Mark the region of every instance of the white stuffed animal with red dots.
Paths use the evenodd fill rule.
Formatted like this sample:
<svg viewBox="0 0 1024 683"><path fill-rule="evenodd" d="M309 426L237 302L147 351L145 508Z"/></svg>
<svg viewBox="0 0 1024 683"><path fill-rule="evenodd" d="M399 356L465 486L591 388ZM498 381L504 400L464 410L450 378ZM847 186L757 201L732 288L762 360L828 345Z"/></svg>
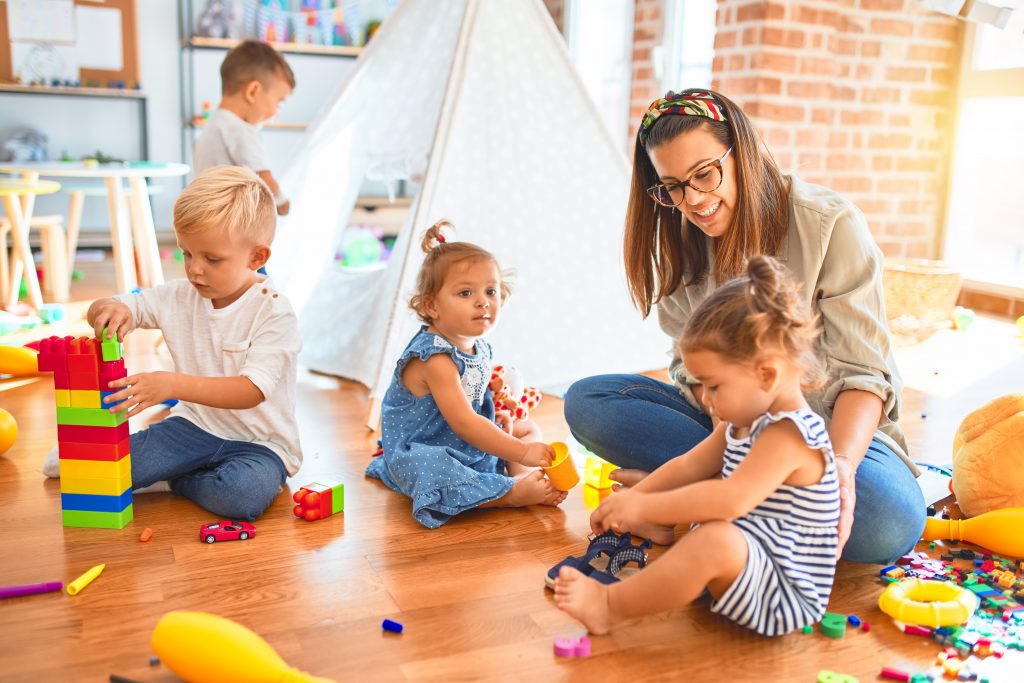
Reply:
<svg viewBox="0 0 1024 683"><path fill-rule="evenodd" d="M489 385L492 391L496 411L507 411L515 422L528 419L531 410L540 404L541 394L535 387L525 387L521 374L514 368L498 365L493 368Z"/></svg>

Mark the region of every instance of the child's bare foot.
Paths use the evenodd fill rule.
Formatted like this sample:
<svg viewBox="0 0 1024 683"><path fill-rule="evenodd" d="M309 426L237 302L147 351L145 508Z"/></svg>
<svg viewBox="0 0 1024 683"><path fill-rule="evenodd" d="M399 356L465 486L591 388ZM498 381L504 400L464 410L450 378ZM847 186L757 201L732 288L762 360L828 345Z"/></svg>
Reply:
<svg viewBox="0 0 1024 683"><path fill-rule="evenodd" d="M506 461L506 470L509 476L514 478L520 475L528 472L537 470L539 468L530 467L517 462Z"/></svg>
<svg viewBox="0 0 1024 683"><path fill-rule="evenodd" d="M643 524L641 525L636 525L628 530L633 536L650 540L654 543L660 545L671 545L675 540L675 528L670 526L663 526L651 524Z"/></svg>
<svg viewBox="0 0 1024 683"><path fill-rule="evenodd" d="M554 583L555 601L557 606L582 623L591 634L599 635L607 633L617 621L612 613L609 602L609 587L585 576L577 570L563 565Z"/></svg>
<svg viewBox="0 0 1024 683"><path fill-rule="evenodd" d="M512 488L502 497L480 507L520 507L538 504L557 506L566 498L567 492L557 490L552 485L550 481L541 470L532 470L516 477Z"/></svg>
<svg viewBox="0 0 1024 683"><path fill-rule="evenodd" d="M612 480L626 487L630 487L637 484L651 473L638 469L624 469L620 468L612 471L608 476Z"/></svg>

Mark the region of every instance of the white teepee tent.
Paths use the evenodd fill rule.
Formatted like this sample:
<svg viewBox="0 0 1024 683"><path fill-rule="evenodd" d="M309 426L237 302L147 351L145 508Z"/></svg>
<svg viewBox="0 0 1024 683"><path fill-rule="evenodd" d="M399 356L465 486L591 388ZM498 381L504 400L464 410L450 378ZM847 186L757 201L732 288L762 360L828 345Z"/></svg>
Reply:
<svg viewBox="0 0 1024 683"><path fill-rule="evenodd" d="M622 264L621 236L629 182L628 162L608 134L573 67L565 46L540 0L403 0L373 40L337 97L311 128L282 180L292 200L292 214L280 223L269 271L298 311L304 346L302 361L313 369L357 380L370 387L376 400L386 391L397 358L419 326L407 304L422 258L418 238L437 219L450 218L457 228L457 239L474 242L493 252L504 267L516 270L514 293L490 339L498 362L516 366L528 382L545 388L602 372L626 372L665 367L670 342L651 320L644 322L629 302ZM385 269L344 272L333 265L333 254L372 159L425 157L428 161L421 188Z"/></svg>

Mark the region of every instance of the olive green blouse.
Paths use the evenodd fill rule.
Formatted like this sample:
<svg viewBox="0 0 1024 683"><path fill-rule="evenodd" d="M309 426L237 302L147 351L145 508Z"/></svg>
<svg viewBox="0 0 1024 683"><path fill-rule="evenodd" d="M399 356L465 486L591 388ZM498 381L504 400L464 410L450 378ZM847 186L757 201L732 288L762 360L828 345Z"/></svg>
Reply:
<svg viewBox="0 0 1024 683"><path fill-rule="evenodd" d="M777 258L802 285L801 292L807 302L820 316L819 352L825 361L828 378L823 388L807 396L810 407L830 424L836 399L842 391L861 390L877 395L883 402L883 413L876 437L903 459L916 476L920 473L909 458L905 438L898 423L902 382L893 357L882 295L882 255L871 234L863 214L850 202L828 188L807 183L791 175L788 232ZM689 286L681 286L657 305L660 326L673 340L680 337L692 312L718 286L710 274L703 282ZM688 385L698 383L689 375L674 344L670 375L690 405L698 406Z"/></svg>

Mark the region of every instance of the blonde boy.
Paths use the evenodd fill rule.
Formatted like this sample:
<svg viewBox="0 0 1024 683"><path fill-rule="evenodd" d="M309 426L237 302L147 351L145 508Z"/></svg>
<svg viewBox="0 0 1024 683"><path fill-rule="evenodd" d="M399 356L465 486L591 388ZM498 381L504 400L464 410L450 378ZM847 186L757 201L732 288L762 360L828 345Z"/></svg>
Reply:
<svg viewBox="0 0 1024 683"><path fill-rule="evenodd" d="M267 44L247 39L228 52L220 68L222 84L222 98L217 109L210 117L195 144L193 159L193 168L196 175L216 165L236 165L251 169L267 184L274 196L278 214L287 215L289 204L271 171L259 132L260 127L276 115L279 107L295 88L294 73L279 52Z"/></svg>
<svg viewBox="0 0 1024 683"><path fill-rule="evenodd" d="M174 229L184 256L187 277L140 293L96 300L86 315L98 338L104 330L120 339L136 328L160 328L174 362L174 372L146 372L112 382L108 403L124 401L110 410L131 416L173 397L180 400L167 419L131 435L133 488L140 489L167 480L170 489L223 518L254 520L270 505L286 479L300 468L301 454L294 410L297 355L301 346L296 317L288 301L257 271L268 259L276 221L273 194L251 170L221 165L198 176L183 192L174 205Z"/></svg>

